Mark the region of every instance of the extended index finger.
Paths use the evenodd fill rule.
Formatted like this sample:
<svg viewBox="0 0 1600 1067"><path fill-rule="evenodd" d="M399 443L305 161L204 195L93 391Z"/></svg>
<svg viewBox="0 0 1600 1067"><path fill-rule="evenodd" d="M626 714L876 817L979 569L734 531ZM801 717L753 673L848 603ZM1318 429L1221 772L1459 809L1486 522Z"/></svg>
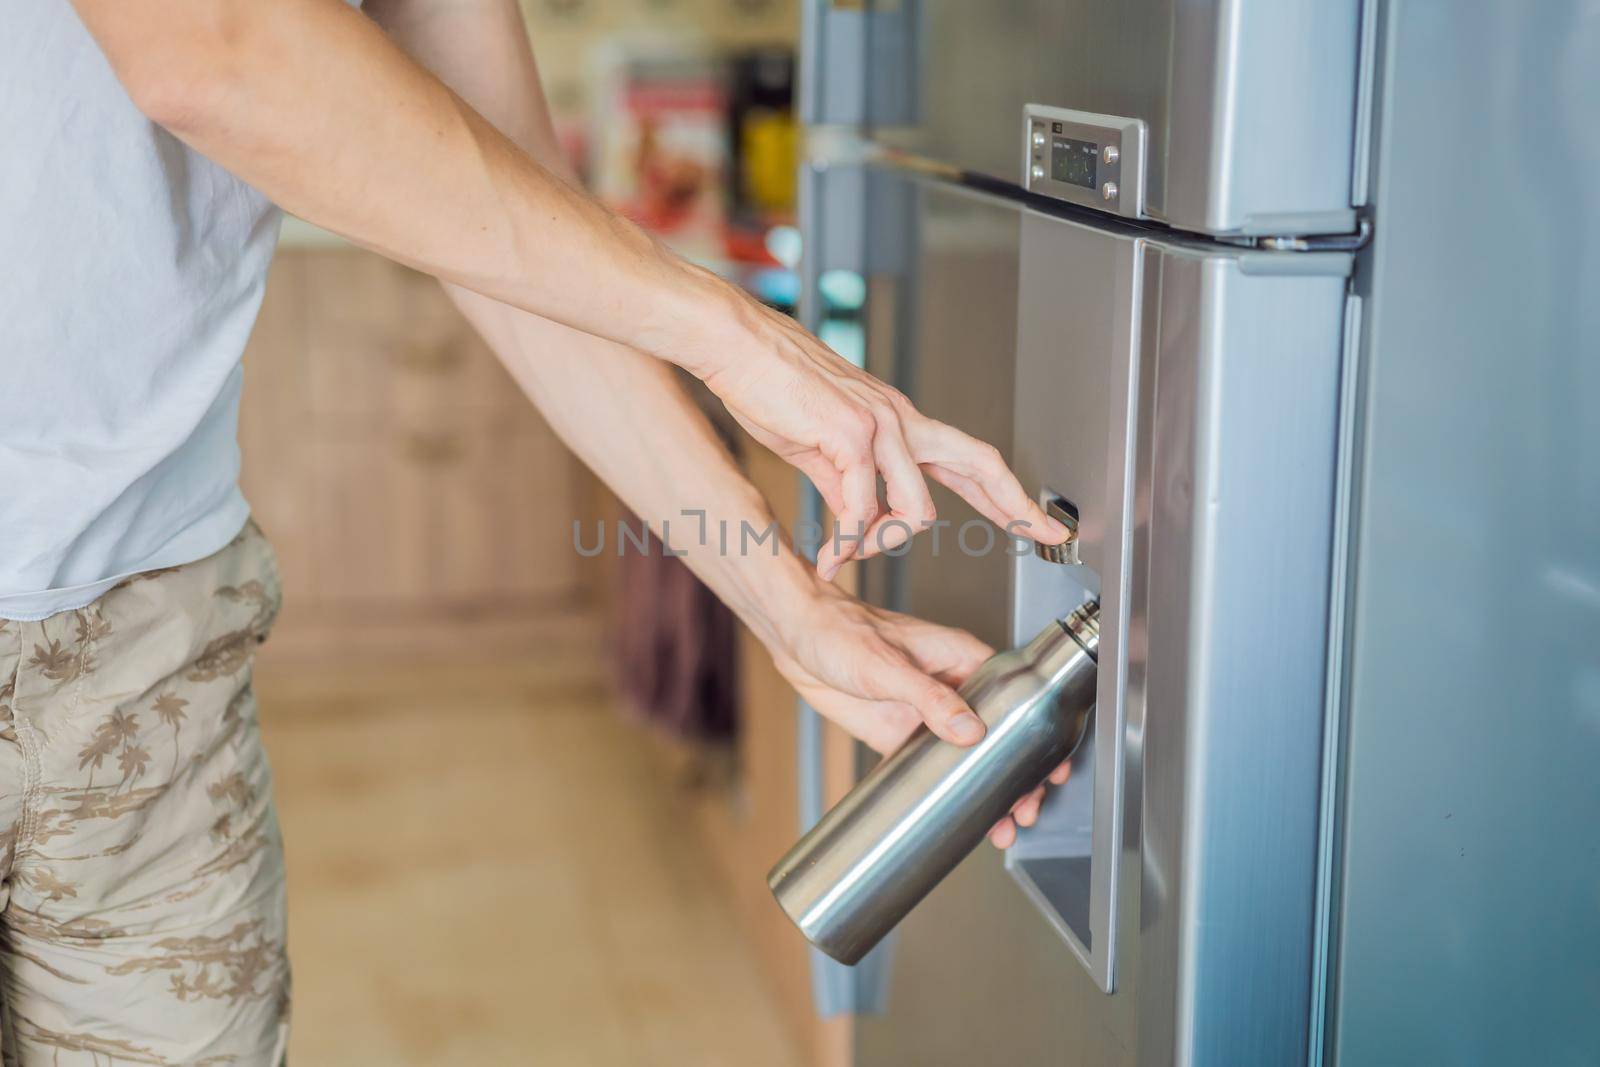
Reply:
<svg viewBox="0 0 1600 1067"><path fill-rule="evenodd" d="M1070 532L1064 525L1047 516L1037 502L1028 494L996 448L946 424L922 418L907 433L917 463L937 466L955 477L938 478L993 521L1006 528L1008 533L1019 532L1034 540L1055 545L1067 539Z"/></svg>

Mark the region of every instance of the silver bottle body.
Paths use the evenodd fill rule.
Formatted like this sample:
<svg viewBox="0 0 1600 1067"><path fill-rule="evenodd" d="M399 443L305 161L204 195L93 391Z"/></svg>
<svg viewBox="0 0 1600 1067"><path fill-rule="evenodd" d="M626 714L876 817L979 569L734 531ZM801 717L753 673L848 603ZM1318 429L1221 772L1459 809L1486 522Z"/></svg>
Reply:
<svg viewBox="0 0 1600 1067"><path fill-rule="evenodd" d="M964 748L941 741L923 726L902 747L879 763L774 866L767 879L775 897L809 941L838 961L854 965L983 840L990 828L1078 747L1094 707L1099 606L1091 602L1067 620L1054 622L1024 647L992 656L960 689L963 697L988 728L980 744Z"/></svg>

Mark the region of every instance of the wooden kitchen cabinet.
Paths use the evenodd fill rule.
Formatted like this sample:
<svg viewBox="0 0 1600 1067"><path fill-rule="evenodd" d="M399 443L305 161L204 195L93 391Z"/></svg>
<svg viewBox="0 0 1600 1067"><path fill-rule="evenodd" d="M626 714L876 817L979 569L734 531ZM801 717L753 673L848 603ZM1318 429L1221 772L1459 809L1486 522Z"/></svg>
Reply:
<svg viewBox="0 0 1600 1067"><path fill-rule="evenodd" d="M579 512L577 464L432 279L353 248L285 248L277 256L255 333L247 350L240 431L244 492L281 558L286 605L268 654L282 657L467 651L513 646L576 617L582 601L570 525Z"/></svg>

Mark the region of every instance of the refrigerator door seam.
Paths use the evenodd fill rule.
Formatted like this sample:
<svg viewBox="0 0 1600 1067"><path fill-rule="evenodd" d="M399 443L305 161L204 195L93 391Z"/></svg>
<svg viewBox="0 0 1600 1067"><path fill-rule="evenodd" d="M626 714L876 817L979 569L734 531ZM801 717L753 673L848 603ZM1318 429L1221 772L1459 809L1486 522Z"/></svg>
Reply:
<svg viewBox="0 0 1600 1067"><path fill-rule="evenodd" d="M1360 340L1363 307L1360 295L1347 295L1342 352L1335 482L1335 504L1330 573L1330 590L1320 811L1318 831L1314 945L1312 964L1312 996L1307 1055L1308 1067L1320 1067L1327 1052L1328 1018L1334 990L1334 899L1337 889L1339 821L1344 733L1345 652L1349 625L1352 563L1350 545L1354 521L1359 383L1361 379Z"/></svg>

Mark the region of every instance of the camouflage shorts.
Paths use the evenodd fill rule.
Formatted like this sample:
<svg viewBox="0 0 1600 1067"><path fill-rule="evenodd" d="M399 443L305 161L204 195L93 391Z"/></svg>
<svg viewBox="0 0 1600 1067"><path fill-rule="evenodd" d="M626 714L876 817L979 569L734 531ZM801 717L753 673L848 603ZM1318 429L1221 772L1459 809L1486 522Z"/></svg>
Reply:
<svg viewBox="0 0 1600 1067"><path fill-rule="evenodd" d="M253 522L227 548L199 562L134 577L85 608L30 622L0 621L0 1058L6 1064L276 1064L283 1057L288 1011L282 853L250 682L253 654L276 614L279 595L272 552Z"/></svg>

